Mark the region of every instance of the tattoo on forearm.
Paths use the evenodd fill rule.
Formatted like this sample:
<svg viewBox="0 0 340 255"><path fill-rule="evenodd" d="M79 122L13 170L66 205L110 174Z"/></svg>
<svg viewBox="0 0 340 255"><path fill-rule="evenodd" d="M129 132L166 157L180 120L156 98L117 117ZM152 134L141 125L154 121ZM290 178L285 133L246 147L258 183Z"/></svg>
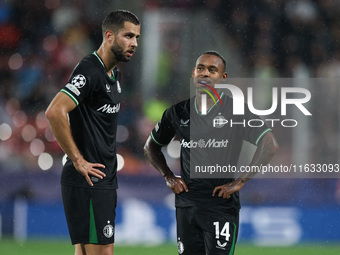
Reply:
<svg viewBox="0 0 340 255"><path fill-rule="evenodd" d="M278 147L277 143L274 136L271 134L267 134L269 135L264 136L261 141L256 151L250 164L252 166L261 166L265 165L271 160L275 153ZM251 178L257 173L253 173L249 172L251 173L245 173L241 174L239 178L245 178L243 179Z"/></svg>

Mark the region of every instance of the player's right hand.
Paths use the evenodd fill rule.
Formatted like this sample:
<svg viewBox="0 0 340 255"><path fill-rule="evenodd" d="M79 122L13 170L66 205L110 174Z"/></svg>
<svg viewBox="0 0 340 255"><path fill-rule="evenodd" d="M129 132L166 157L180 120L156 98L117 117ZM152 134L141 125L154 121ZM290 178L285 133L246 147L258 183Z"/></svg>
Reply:
<svg viewBox="0 0 340 255"><path fill-rule="evenodd" d="M164 177L167 185L172 191L173 193L178 194L184 191L187 192L188 192L188 188L184 181L181 177L177 176L176 176L173 174L169 175L167 175Z"/></svg>
<svg viewBox="0 0 340 255"><path fill-rule="evenodd" d="M97 168L101 168L105 169L105 165L98 163L92 163L88 162L84 159L80 159L82 160L78 160L78 162L73 162L74 166L79 173L83 175L90 186L93 186L93 184L91 180L90 175L98 178L102 179L107 176L105 174L105 173L97 169Z"/></svg>

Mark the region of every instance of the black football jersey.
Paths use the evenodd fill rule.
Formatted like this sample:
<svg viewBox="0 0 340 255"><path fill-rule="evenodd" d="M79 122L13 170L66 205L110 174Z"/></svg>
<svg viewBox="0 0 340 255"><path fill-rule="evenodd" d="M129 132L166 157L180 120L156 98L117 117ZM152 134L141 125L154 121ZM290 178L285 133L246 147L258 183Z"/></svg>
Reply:
<svg viewBox="0 0 340 255"><path fill-rule="evenodd" d="M239 158L242 146L244 140L257 145L265 133L271 131L265 124L260 127L251 127L247 125L247 121L253 119L259 119L259 117L247 111L241 116L233 115L233 99L223 93L221 94L222 106L219 104L214 105L208 111L206 115L202 115L198 110L196 97L181 102L172 106L165 111L161 119L156 125L151 134L152 139L158 144L162 146L167 145L177 134L181 147L181 176L187 185L189 190L176 195L176 207L198 206L205 207L216 206L217 210L222 210L234 212L240 209L239 193L234 193L230 199L219 198L216 194L213 198L212 193L215 187L228 183L234 180L233 176L229 175L221 178L214 178L212 174L207 178L194 178L190 175L190 171L196 166L211 165L221 164L227 166L236 166Z"/></svg>
<svg viewBox="0 0 340 255"><path fill-rule="evenodd" d="M74 69L66 85L61 91L69 96L76 104L76 108L69 113L69 121L73 138L80 152L87 161L93 163L100 163L105 165L105 169L99 169L105 173L106 177L102 179L91 177L93 184L93 188L115 189L118 187L117 182L116 132L117 126L118 114L120 110L121 91L120 82L120 71L116 66L112 72L112 77L108 76L103 62L96 52L83 58ZM85 178L77 172L73 165L72 161L68 158L66 163L63 168L61 179L61 184L82 187L90 187Z"/></svg>

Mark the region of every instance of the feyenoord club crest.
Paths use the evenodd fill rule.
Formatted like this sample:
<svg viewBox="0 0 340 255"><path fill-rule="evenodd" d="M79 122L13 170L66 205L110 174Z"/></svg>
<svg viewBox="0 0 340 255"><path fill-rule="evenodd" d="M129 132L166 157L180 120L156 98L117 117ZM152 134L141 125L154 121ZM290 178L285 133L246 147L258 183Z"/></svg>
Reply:
<svg viewBox="0 0 340 255"><path fill-rule="evenodd" d="M106 222L109 223L104 227L103 232L104 236L108 238L111 238L112 237L114 233L114 229L112 225L111 226L110 221Z"/></svg>
<svg viewBox="0 0 340 255"><path fill-rule="evenodd" d="M184 246L183 241L182 243L179 239L177 243L178 253L181 254L184 252Z"/></svg>
<svg viewBox="0 0 340 255"><path fill-rule="evenodd" d="M225 117L221 115L221 113L219 113L219 115L214 118L213 121L213 127L218 128L222 128L224 125L228 123L228 122L225 118Z"/></svg>

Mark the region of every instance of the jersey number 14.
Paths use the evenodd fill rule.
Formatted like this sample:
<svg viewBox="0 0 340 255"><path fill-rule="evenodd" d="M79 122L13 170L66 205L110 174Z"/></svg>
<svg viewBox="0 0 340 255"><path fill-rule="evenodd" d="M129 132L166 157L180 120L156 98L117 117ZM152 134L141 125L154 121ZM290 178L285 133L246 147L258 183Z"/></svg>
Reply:
<svg viewBox="0 0 340 255"><path fill-rule="evenodd" d="M230 236L229 231L229 222L226 222L222 228L220 232L220 222L214 222L215 230L216 239L218 239L221 237L219 236L224 236L226 241L229 241Z"/></svg>

